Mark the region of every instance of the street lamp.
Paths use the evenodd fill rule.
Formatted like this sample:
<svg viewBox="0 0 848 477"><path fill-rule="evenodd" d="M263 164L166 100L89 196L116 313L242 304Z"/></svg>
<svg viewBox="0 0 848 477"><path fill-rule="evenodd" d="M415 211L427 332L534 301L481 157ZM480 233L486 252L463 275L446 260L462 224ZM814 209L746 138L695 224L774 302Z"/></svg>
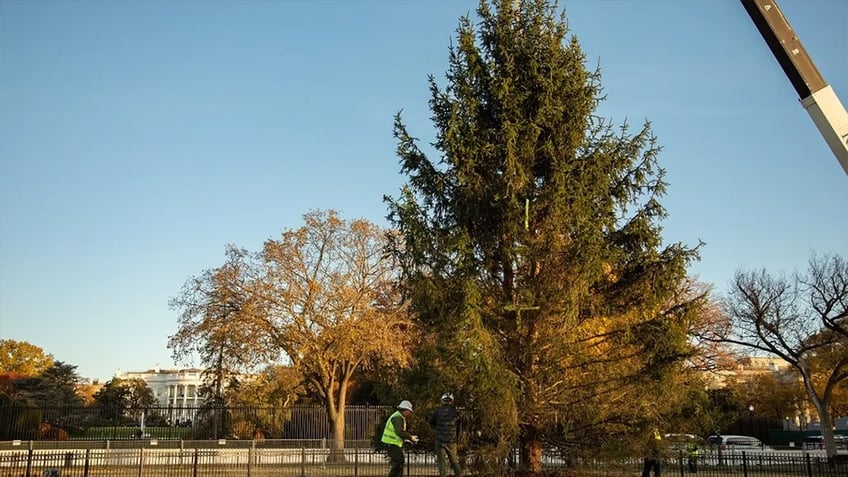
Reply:
<svg viewBox="0 0 848 477"><path fill-rule="evenodd" d="M749 424L750 434L754 436L754 431L753 418L754 408L753 404L752 404L748 406L749 416Z"/></svg>

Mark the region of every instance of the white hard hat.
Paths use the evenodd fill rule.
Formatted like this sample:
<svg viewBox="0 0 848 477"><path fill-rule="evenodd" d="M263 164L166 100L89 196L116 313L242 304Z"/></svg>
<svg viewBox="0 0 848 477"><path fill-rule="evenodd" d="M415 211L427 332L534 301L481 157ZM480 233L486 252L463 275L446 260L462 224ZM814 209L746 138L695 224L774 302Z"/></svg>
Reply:
<svg viewBox="0 0 848 477"><path fill-rule="evenodd" d="M447 392L443 394L442 393L441 400L444 401L448 401L452 402L454 399L453 394L448 392Z"/></svg>
<svg viewBox="0 0 848 477"><path fill-rule="evenodd" d="M411 402L407 400L402 400L398 406L398 409L405 410L413 411L413 408Z"/></svg>

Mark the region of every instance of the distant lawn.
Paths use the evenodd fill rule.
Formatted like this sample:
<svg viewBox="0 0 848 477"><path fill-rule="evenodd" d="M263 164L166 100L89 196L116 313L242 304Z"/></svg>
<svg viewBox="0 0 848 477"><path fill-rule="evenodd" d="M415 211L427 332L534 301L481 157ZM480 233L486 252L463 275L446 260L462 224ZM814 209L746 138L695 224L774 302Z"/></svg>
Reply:
<svg viewBox="0 0 848 477"><path fill-rule="evenodd" d="M134 426L103 426L101 427L91 427L71 434L71 439L92 440L122 440L139 438L140 427ZM146 427L144 439L187 439L191 437L193 429L189 427L174 427L165 426L161 427Z"/></svg>

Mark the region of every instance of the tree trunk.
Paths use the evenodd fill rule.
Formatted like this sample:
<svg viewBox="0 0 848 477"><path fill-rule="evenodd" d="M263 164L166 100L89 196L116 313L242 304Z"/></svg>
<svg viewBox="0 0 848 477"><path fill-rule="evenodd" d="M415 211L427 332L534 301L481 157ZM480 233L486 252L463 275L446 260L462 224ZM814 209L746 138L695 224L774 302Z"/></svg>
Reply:
<svg viewBox="0 0 848 477"><path fill-rule="evenodd" d="M521 443L520 466L521 472L526 475L539 475L541 472L541 465L542 447L541 442L535 439L529 439L522 438Z"/></svg>
<svg viewBox="0 0 848 477"><path fill-rule="evenodd" d="M819 419L821 433L827 456L832 459L837 453L829 407L829 400L826 393L824 398L820 397L813 386L812 376L805 362L800 361L796 367L802 375L804 387L808 396L816 409Z"/></svg>
<svg viewBox="0 0 848 477"><path fill-rule="evenodd" d="M527 335L523 358L523 373L529 377L524 379L527 390L525 408L526 415L524 417L526 425L522 426L520 439L521 445L521 470L528 475L541 475L542 442L540 438L543 434L543 425L537 412L541 404L538 381L534 378L539 368L539 358L535 352L539 338L539 333L536 326L538 315L533 314L526 319Z"/></svg>
<svg viewBox="0 0 848 477"><path fill-rule="evenodd" d="M814 405L818 413L822 438L828 458L833 458L837 453L829 407L828 403L823 402L816 395L815 397L811 396Z"/></svg>
<svg viewBox="0 0 848 477"><path fill-rule="evenodd" d="M539 437L541 435L537 419L531 415L530 417L530 423L521 426L521 432L519 437L520 449L520 464L519 469L522 474L527 475L541 475L541 469L542 443Z"/></svg>
<svg viewBox="0 0 848 477"><path fill-rule="evenodd" d="M345 417L344 412L336 412L331 419L332 436L330 442L330 451L327 460L328 463L341 463L346 461L344 452L345 444Z"/></svg>

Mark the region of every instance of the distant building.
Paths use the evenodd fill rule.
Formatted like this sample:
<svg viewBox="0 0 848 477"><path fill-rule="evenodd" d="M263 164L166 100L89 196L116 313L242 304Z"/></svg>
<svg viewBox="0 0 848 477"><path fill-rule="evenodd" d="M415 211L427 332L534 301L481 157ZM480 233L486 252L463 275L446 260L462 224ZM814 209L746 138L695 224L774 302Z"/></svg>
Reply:
<svg viewBox="0 0 848 477"><path fill-rule="evenodd" d="M737 366L737 370L743 372L747 372L751 374L764 373L769 373L777 375L782 375L786 373L794 373L794 367L782 358L770 357L748 357L741 361Z"/></svg>
<svg viewBox="0 0 848 477"><path fill-rule="evenodd" d="M157 367L146 371L135 371L119 372L114 376L121 379L132 379L139 378L145 381L162 407L177 408L194 408L200 406L202 399L200 389L203 383L202 378L203 368L187 368L161 369Z"/></svg>
<svg viewBox="0 0 848 477"><path fill-rule="evenodd" d="M799 376L793 367L787 362L781 358L769 357L747 357L737 363L733 369L727 369L711 372L707 374L708 379L707 386L708 389L721 389L726 387L728 380L732 379L738 381L744 382L755 376L766 374L770 374L780 381L785 382L797 381Z"/></svg>
<svg viewBox="0 0 848 477"><path fill-rule="evenodd" d="M749 381L756 376L771 375L779 382L787 384L801 382L801 377L797 370L785 360L775 357L746 357L738 362L733 369L727 369L709 373L707 387L709 389L718 389L725 388L730 380L744 383ZM818 429L814 410L806 400L796 404L795 416L785 416L784 421L784 428L788 430L813 430Z"/></svg>

